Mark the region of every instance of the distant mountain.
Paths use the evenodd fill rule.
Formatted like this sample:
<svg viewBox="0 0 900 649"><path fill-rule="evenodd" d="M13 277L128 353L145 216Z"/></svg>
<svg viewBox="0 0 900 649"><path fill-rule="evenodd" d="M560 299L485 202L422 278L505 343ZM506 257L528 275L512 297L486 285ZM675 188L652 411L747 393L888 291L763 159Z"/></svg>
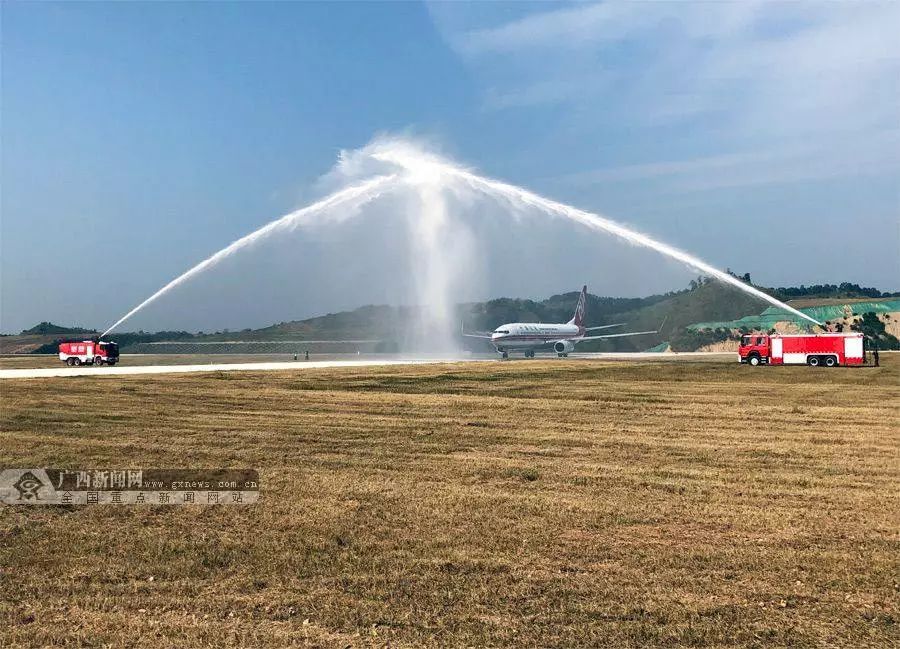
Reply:
<svg viewBox="0 0 900 649"><path fill-rule="evenodd" d="M579 345L579 350L640 351L667 344L675 351L692 350L734 337L735 333L724 328L705 329L690 325L713 322L724 323L759 314L769 305L727 284L700 277L683 290L640 298L625 298L588 296L586 326L623 323L623 327L609 332L660 331L656 334L587 342ZM212 333L178 331L117 333L112 336L125 351L136 344L135 351L172 351L160 345L164 342L178 342L180 351L201 353L227 350L229 341L246 341L272 343L269 349L273 351L297 341L363 340L380 342L344 347L304 345L305 349L343 351L360 348L369 351L394 351L406 348L406 331L417 316L417 308L370 305L353 310L296 321L287 321L259 329L225 330ZM458 305L454 318L469 331L489 331L506 322L566 322L571 318L579 292L570 292L539 300L500 298L484 302ZM862 298L881 299L892 294L844 283L836 285L774 289L756 287L781 299L801 298L804 307L820 304L837 304ZM29 349L45 353L54 353L56 338L89 332L83 329L57 326L46 322L23 332L22 337L30 339ZM486 341L461 337L459 343L473 350L485 351L493 348ZM251 345L240 351L264 351L264 346ZM749 283L749 276L734 276Z"/></svg>
<svg viewBox="0 0 900 649"><path fill-rule="evenodd" d="M23 330L20 335L63 335L87 333L96 333L96 330L80 327L67 327L54 324L55 323L45 321L40 323L29 329Z"/></svg>
<svg viewBox="0 0 900 649"><path fill-rule="evenodd" d="M0 354L11 354L30 353L39 349L56 352L56 341L62 338L95 334L92 330L80 327L66 327L47 322L42 322L37 325L18 334L0 336Z"/></svg>

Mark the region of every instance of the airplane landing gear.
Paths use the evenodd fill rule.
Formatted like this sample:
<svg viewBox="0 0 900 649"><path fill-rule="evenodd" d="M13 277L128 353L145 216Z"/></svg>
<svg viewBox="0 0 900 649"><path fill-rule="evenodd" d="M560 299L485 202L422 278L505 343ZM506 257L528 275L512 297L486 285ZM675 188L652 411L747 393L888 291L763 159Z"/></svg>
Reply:
<svg viewBox="0 0 900 649"><path fill-rule="evenodd" d="M561 358L568 357L568 353L567 353L562 352L558 353L558 358Z"/></svg>
<svg viewBox="0 0 900 649"><path fill-rule="evenodd" d="M533 350L526 350L524 354L526 358L534 358L535 356L535 351Z"/></svg>
<svg viewBox="0 0 900 649"><path fill-rule="evenodd" d="M503 360L507 360L509 358L508 353L509 352L504 351L502 352L501 353L501 357Z"/></svg>

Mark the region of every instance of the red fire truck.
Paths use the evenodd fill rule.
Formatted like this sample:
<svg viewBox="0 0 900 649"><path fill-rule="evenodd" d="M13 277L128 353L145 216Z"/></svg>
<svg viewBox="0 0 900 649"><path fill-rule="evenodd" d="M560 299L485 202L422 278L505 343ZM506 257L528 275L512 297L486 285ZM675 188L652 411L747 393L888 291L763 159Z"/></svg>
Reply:
<svg viewBox="0 0 900 649"><path fill-rule="evenodd" d="M119 359L119 351L118 344L113 342L95 340L60 342L59 347L59 358L69 366L74 366L85 364L103 365L107 364L111 366L116 364Z"/></svg>
<svg viewBox="0 0 900 649"><path fill-rule="evenodd" d="M780 365L803 364L814 366L834 367L840 365L864 365L864 340L862 332L845 333L797 334L767 334L759 333L742 335L739 350L740 362L756 366L761 364Z"/></svg>

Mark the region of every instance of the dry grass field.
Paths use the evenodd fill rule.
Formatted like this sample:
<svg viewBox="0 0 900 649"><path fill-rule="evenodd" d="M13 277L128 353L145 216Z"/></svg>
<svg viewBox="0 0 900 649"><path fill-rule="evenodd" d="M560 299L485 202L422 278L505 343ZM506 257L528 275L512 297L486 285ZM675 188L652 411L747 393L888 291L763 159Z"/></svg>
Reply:
<svg viewBox="0 0 900 649"><path fill-rule="evenodd" d="M728 363L544 361L263 373L19 380L1 382L0 467L251 467L262 472L262 497L255 507L0 507L0 646L146 646L150 647L303 646L898 646L900 640L900 358L890 357L880 369L757 368Z"/></svg>

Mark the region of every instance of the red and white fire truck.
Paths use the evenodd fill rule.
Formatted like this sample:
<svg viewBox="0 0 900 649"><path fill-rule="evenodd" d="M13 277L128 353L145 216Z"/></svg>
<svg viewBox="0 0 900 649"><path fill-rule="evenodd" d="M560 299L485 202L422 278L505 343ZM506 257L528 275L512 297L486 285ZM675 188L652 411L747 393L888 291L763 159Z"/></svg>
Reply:
<svg viewBox="0 0 900 649"><path fill-rule="evenodd" d="M84 364L102 365L107 364L111 366L116 364L119 359L119 349L117 343L97 340L87 340L85 341L68 341L59 343L59 358L68 365L73 366Z"/></svg>
<svg viewBox="0 0 900 649"><path fill-rule="evenodd" d="M862 332L844 333L796 334L766 334L760 333L746 334L741 337L739 352L740 362L756 366L761 364L782 365L803 364L813 366L863 365L865 361L864 352L864 338Z"/></svg>

